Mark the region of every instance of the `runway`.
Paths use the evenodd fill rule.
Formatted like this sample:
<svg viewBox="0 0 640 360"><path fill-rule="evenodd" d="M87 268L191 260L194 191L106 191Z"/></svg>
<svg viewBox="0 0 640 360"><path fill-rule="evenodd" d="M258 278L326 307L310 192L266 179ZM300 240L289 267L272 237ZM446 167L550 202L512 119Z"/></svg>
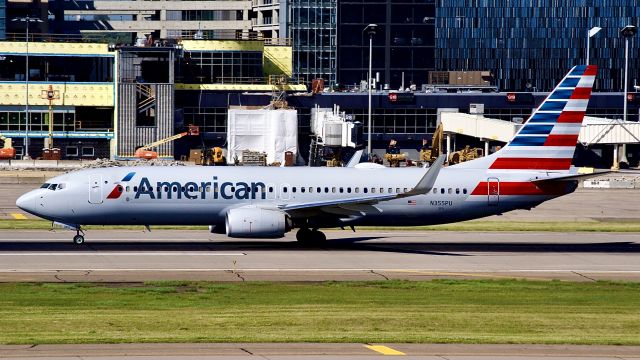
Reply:
<svg viewBox="0 0 640 360"><path fill-rule="evenodd" d="M558 279L580 281L613 280L640 281L640 234L634 233L470 232L400 231L327 231L327 243L318 247L305 247L298 244L293 233L280 240L237 240L201 231L89 231L85 246L74 246L70 240L72 232L62 230L57 232L39 231L3 231L0 235L0 281L85 281L130 282L158 280L267 281L383 280L394 279L423 280L438 278L503 278Z"/></svg>
<svg viewBox="0 0 640 360"><path fill-rule="evenodd" d="M636 360L640 358L640 347L632 346L591 346L569 345L473 345L451 344L371 344L299 343L265 344L141 344L77 345L28 345L0 346L0 358L41 359L69 359L100 360L133 359L141 360L152 359L172 360L176 359L203 360L217 360L221 359L248 360L258 358L272 360L312 359L337 360L381 359L393 354L403 359L448 360L482 360L486 359L523 360L587 359L592 360Z"/></svg>

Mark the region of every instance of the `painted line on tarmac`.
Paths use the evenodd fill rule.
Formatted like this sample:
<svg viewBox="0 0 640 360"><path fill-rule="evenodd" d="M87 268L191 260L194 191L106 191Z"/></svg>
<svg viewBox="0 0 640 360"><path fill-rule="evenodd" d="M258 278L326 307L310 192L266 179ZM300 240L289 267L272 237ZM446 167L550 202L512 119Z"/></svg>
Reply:
<svg viewBox="0 0 640 360"><path fill-rule="evenodd" d="M378 269L336 269L328 268L324 269L316 268L237 268L233 269L229 268L127 268L117 268L55 268L10 269L4 268L0 268L0 272L45 272L68 271L113 271L128 272L143 271L166 272L207 272L220 271L253 272L359 272L369 272L373 271L380 272L424 272L425 274L434 273L445 275L451 275L462 274L469 275L474 274L481 275L486 274L515 273L569 273L580 272L594 274L640 274L640 270L613 270L609 271L605 270L506 270L470 270L466 272L448 272L445 270L436 271L416 269L404 270Z"/></svg>
<svg viewBox="0 0 640 360"><path fill-rule="evenodd" d="M26 216L20 213L11 213L11 215L14 219L21 220L26 220L27 218Z"/></svg>
<svg viewBox="0 0 640 360"><path fill-rule="evenodd" d="M166 252L97 252L77 251L75 252L27 252L5 253L0 252L0 257L11 256L56 256L244 256L248 254L244 253L228 253L206 252Z"/></svg>
<svg viewBox="0 0 640 360"><path fill-rule="evenodd" d="M363 345L367 348L378 353L385 355L397 355L395 356L401 355L407 355L404 353L399 351L383 345Z"/></svg>

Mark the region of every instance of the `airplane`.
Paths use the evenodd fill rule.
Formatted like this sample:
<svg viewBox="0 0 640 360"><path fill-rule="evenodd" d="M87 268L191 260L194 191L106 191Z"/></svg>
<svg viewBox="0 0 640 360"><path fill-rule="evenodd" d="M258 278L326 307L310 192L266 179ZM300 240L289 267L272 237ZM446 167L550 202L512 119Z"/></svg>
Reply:
<svg viewBox="0 0 640 360"><path fill-rule="evenodd" d="M447 167L442 166L446 157L442 155L428 168L387 168L373 163L363 163L343 168L286 167L121 167L80 170L52 178L40 187L21 196L15 204L22 210L76 231L73 242L80 245L85 241L82 225L208 225L211 232L238 238L279 238L297 227L297 241L315 243L324 241L327 237L318 229L335 227L376 226L412 226L451 223L494 215L517 209L530 209L548 200L571 193L577 188L578 179L582 177L571 164L581 126L597 71L594 65L574 66L530 117L506 146L491 155Z"/></svg>

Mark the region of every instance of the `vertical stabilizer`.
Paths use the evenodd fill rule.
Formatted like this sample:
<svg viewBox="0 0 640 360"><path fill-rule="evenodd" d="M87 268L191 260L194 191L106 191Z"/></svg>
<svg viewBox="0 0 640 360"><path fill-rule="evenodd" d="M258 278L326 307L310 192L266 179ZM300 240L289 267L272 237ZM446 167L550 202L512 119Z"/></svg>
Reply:
<svg viewBox="0 0 640 360"><path fill-rule="evenodd" d="M536 110L511 141L501 151L497 152L489 168L497 170L551 170L558 171L569 170L576 146L579 133L591 93L597 70L596 65L582 65L574 67Z"/></svg>

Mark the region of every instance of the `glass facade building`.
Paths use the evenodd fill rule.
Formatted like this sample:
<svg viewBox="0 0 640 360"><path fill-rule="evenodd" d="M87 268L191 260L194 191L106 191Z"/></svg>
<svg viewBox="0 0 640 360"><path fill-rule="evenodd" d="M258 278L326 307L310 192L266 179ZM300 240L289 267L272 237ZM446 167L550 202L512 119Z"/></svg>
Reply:
<svg viewBox="0 0 640 360"><path fill-rule="evenodd" d="M640 7L637 0L438 0L436 15L436 38L435 61L437 70L488 70L494 74L498 88L504 91L549 91L571 66L586 63L587 30L595 26L604 29L590 40L590 63L599 65L600 71L594 86L596 91L621 91L623 87L624 65L624 39L618 31L626 25L640 25ZM630 40L629 82L631 86L640 82L639 42L638 36Z"/></svg>
<svg viewBox="0 0 640 360"><path fill-rule="evenodd" d="M0 40L4 40L6 37L6 0L0 0Z"/></svg>
<svg viewBox="0 0 640 360"><path fill-rule="evenodd" d="M335 84L336 80L337 26L337 0L292 0L289 4L291 13L289 27L288 25L289 36L293 41L293 60L294 76L300 81L309 85L314 78L323 78L328 85Z"/></svg>
<svg viewBox="0 0 640 360"><path fill-rule="evenodd" d="M338 51L339 55L338 74L339 83L347 86L357 84L367 78L369 51L369 35L362 30L369 24L379 25L373 40L372 72L374 77L379 72L379 85L387 84L392 89L397 89L401 86L404 73L404 86L408 88L412 81L418 86L426 82L429 70L434 70L435 24L436 0L339 0Z"/></svg>
<svg viewBox="0 0 640 360"><path fill-rule="evenodd" d="M219 83L263 83L263 53L260 51L185 51L180 65L177 69L177 79L182 82L189 83L202 83L206 84Z"/></svg>

